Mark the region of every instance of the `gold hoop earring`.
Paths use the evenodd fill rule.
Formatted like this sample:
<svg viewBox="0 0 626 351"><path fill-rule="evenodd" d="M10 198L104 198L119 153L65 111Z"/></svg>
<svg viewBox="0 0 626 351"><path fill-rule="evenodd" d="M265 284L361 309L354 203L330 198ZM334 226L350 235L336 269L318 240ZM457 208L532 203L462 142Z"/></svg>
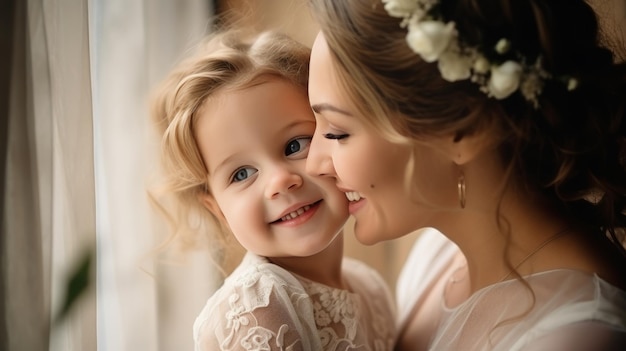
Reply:
<svg viewBox="0 0 626 351"><path fill-rule="evenodd" d="M458 197L460 205L461 208L464 209L466 204L466 186L464 174L462 171L459 176L457 185L458 189Z"/></svg>

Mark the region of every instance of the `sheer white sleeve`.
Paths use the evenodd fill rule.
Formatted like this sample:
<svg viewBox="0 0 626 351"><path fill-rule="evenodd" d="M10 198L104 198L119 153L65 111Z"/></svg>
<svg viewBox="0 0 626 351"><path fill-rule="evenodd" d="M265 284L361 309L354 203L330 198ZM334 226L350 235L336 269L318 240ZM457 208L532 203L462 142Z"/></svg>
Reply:
<svg viewBox="0 0 626 351"><path fill-rule="evenodd" d="M528 351L533 350L570 351L613 350L619 345L618 350L625 350L624 337L626 330L626 292L608 283L596 275L574 270L560 269L535 274L525 277L528 287L513 279L490 286L476 292L466 301L459 306L449 311L449 316L444 319L434 340L430 347L437 350L477 350Z"/></svg>
<svg viewBox="0 0 626 351"><path fill-rule="evenodd" d="M549 334L531 342L521 348L520 351L622 351L626 349L626 331L617 329L614 327L605 323L597 321L588 321L573 324L553 331Z"/></svg>
<svg viewBox="0 0 626 351"><path fill-rule="evenodd" d="M296 350L321 350L313 317L313 311L310 299L298 281L288 273L269 265L242 265L226 280L224 284L209 300L194 324L195 351L232 350L274 350L279 351Z"/></svg>

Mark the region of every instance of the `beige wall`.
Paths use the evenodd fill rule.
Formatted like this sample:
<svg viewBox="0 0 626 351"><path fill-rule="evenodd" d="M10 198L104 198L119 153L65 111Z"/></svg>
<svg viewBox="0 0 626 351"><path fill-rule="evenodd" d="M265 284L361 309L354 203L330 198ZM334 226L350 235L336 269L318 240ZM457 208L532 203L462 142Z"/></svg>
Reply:
<svg viewBox="0 0 626 351"><path fill-rule="evenodd" d="M310 47L318 31L318 27L312 19L304 1L300 0L228 0L219 4L220 11L228 10L236 20L241 21L242 25L251 26L256 30L275 29L285 32L304 44ZM347 225L345 238L346 246L345 251L346 255L362 260L377 269L387 281L392 289L395 287L395 281L412 243L415 238L415 234L409 235L404 238L371 246L365 246L356 241L352 232L353 222L349 221Z"/></svg>
<svg viewBox="0 0 626 351"><path fill-rule="evenodd" d="M304 0L221 0L218 6L218 10L222 15L226 11L243 25L249 26L257 30L274 29L287 33L295 39L309 46L310 47L318 31L318 27L314 22L308 11L306 1Z"/></svg>

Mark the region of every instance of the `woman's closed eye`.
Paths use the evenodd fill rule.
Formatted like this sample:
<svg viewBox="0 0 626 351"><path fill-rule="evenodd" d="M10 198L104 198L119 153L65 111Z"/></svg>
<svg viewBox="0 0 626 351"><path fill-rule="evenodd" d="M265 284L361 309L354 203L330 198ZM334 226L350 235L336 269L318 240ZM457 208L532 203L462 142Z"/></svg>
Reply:
<svg viewBox="0 0 626 351"><path fill-rule="evenodd" d="M247 179L253 175L258 171L254 168L250 167L241 167L235 171L231 177L231 183L239 182L243 181Z"/></svg>
<svg viewBox="0 0 626 351"><path fill-rule="evenodd" d="M285 155L291 158L304 158L308 155L308 151L311 143L312 137L310 136L306 136L304 137L298 137L289 141L286 146L284 151Z"/></svg>
<svg viewBox="0 0 626 351"><path fill-rule="evenodd" d="M327 133L323 134L324 138L334 140L339 140L347 138L350 135L348 134L338 134L330 133Z"/></svg>

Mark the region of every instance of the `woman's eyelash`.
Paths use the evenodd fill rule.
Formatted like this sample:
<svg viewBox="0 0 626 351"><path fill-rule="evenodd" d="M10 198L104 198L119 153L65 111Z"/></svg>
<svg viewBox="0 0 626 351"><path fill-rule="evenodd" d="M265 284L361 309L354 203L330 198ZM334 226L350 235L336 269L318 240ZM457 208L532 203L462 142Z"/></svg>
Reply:
<svg viewBox="0 0 626 351"><path fill-rule="evenodd" d="M340 140L348 137L350 135L348 134L341 134L325 133L327 134L323 134L324 138L329 139L336 140Z"/></svg>

